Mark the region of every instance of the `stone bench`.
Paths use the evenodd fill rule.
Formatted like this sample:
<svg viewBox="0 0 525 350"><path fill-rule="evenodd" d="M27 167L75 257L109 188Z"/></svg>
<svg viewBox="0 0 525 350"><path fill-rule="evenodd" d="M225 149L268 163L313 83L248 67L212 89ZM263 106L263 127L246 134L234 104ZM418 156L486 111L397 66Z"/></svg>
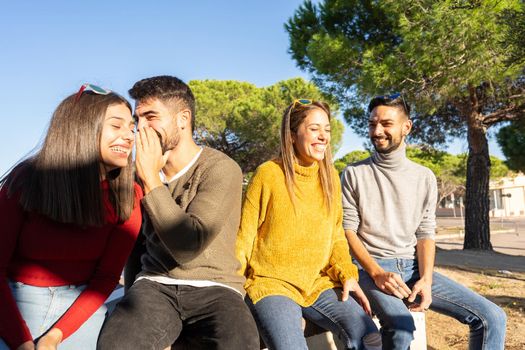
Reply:
<svg viewBox="0 0 525 350"><path fill-rule="evenodd" d="M333 336L333 334L311 322L306 321L304 331L309 350L343 350L345 348L338 338ZM421 312L411 312L413 318L415 323L416 329L414 333L414 339L411 344L410 350L427 350L426 331L425 314ZM108 313L112 312L118 302L124 295L124 287L117 287L108 298L105 303L108 309ZM179 342L173 346L172 349L180 350L187 349L184 344ZM378 327L380 327L379 320L374 317L374 321Z"/></svg>
<svg viewBox="0 0 525 350"><path fill-rule="evenodd" d="M306 322L305 335L309 350L344 350L345 348L338 338L331 333L310 322ZM413 318L415 323L416 329L414 333L414 339L411 344L410 350L427 350L426 327L425 314L422 312L411 312ZM375 317L373 319L379 329L380 327L379 320Z"/></svg>

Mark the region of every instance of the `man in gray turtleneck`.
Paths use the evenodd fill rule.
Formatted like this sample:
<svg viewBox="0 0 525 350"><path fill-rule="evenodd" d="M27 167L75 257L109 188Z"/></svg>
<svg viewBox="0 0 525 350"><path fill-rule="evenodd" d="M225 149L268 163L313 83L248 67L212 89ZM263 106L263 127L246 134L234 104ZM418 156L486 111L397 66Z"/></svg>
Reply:
<svg viewBox="0 0 525 350"><path fill-rule="evenodd" d="M411 130L410 109L401 95L375 97L369 104L369 137L375 149L373 156L363 161L349 165L343 172L342 181L344 218L343 223L352 254L359 264L359 282L370 301L374 312L382 322L383 349L409 349L415 326L409 310L425 312L428 308L455 318L470 327L470 349L504 349L506 316L503 310L488 300L467 288L433 271L435 252L435 212L437 200L436 178L430 170L409 160L406 156L405 138Z"/></svg>

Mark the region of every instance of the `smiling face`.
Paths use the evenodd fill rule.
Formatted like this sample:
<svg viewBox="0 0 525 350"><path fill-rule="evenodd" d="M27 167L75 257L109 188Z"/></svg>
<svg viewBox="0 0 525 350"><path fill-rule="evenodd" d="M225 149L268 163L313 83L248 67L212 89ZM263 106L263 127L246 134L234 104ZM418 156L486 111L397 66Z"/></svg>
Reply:
<svg viewBox="0 0 525 350"><path fill-rule="evenodd" d="M161 144L163 153L174 148L179 144L181 137L180 132L185 125L184 123L188 110L184 109L177 112L172 111L167 104L156 98L151 98L146 100L138 102L135 111L135 113L138 119L138 129L145 127L143 126L148 126L154 129L159 137Z"/></svg>
<svg viewBox="0 0 525 350"><path fill-rule="evenodd" d="M108 171L118 168L124 167L128 165L128 159L131 153L134 140L134 132L135 124L130 111L126 105L122 104L115 104L109 106L106 111L102 128L100 139L100 149L101 165Z"/></svg>
<svg viewBox="0 0 525 350"><path fill-rule="evenodd" d="M389 153L399 148L399 147L404 141L406 136L410 131L413 123L407 117L405 113L397 107L381 105L374 108L371 113L369 119L369 137L375 149L378 153Z"/></svg>
<svg viewBox="0 0 525 350"><path fill-rule="evenodd" d="M325 158L325 153L330 141L330 134L331 130L329 117L324 111L318 108L315 108L310 110L299 126L296 132L292 134L295 154L299 164L303 166L310 166L315 162L321 161Z"/></svg>

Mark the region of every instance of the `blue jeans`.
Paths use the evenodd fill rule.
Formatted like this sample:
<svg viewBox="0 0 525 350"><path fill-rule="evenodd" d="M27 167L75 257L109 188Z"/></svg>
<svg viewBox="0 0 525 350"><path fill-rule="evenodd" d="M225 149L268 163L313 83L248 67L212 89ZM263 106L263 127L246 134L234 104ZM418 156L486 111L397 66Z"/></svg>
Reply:
<svg viewBox="0 0 525 350"><path fill-rule="evenodd" d="M250 299L245 298L254 316L262 338L269 349L284 350L308 349L302 327L302 316L338 336L348 349L363 349L363 338L369 334L378 332L377 328L370 317L366 314L360 305L351 297L345 302L340 301L340 289L330 289L323 292L311 307L302 307L288 297L282 296L268 296L253 304Z"/></svg>
<svg viewBox="0 0 525 350"><path fill-rule="evenodd" d="M489 350L504 349L506 325L506 314L500 307L478 294L456 282L434 271L432 289L432 303L429 308L436 312L447 315L456 319L470 328L469 349L474 350ZM359 283L369 299L373 311L380 320L383 345L384 349L408 349L415 329L414 322L404 301L394 296L383 293L375 284L372 278L360 267L359 272ZM416 259L393 259L375 259L384 270L399 274L410 288L419 280L419 273Z"/></svg>
<svg viewBox="0 0 525 350"><path fill-rule="evenodd" d="M67 310L85 288L84 286L38 287L24 284L20 282L9 282L11 290L21 314L27 325L34 340L35 339L47 332ZM96 349L97 340L100 330L105 319L106 307L103 305L75 332L61 343L59 345L59 349L63 350L68 349ZM0 350L9 349L5 342L0 339Z"/></svg>

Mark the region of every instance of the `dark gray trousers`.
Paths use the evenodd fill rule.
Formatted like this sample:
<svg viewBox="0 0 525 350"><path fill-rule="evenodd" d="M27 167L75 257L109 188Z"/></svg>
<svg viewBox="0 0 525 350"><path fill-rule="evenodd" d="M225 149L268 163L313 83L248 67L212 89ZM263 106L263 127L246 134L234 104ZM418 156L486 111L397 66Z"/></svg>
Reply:
<svg viewBox="0 0 525 350"><path fill-rule="evenodd" d="M259 349L259 338L255 322L248 308L239 294L232 290L222 287L196 287L180 285L166 285L142 279L138 281L132 286L105 323L100 334L97 348L101 350L130 349L165 349L182 336L187 347L193 349L226 349L230 350L241 349Z"/></svg>

